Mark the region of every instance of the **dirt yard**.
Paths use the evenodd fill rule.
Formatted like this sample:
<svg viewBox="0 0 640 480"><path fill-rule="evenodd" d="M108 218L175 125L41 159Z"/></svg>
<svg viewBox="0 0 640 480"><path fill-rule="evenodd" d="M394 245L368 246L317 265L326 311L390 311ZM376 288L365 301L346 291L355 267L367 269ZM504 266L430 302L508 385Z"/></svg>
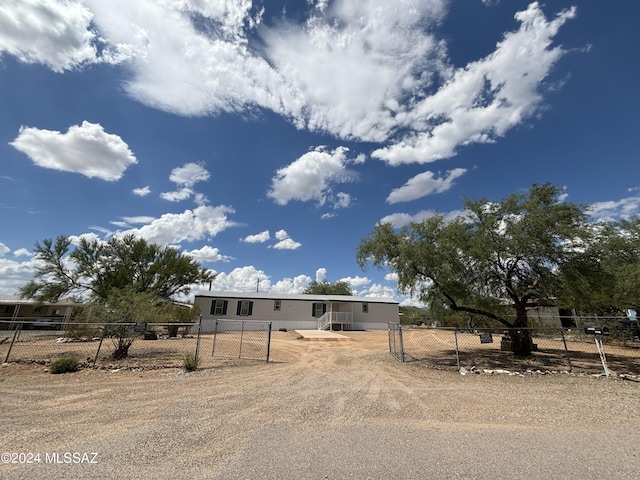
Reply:
<svg viewBox="0 0 640 480"><path fill-rule="evenodd" d="M50 375L42 366L11 364L0 367L0 424L2 429L0 479L119 479L142 478L173 479L297 479L552 478L637 478L640 467L640 382L565 374L518 376L478 374L462 376L455 371L430 369L418 363L400 364L388 354L387 332L349 332L350 341L316 342L300 340L295 332L274 332L270 362L218 361L213 366L189 374L177 369L151 370L83 370L72 374Z"/></svg>

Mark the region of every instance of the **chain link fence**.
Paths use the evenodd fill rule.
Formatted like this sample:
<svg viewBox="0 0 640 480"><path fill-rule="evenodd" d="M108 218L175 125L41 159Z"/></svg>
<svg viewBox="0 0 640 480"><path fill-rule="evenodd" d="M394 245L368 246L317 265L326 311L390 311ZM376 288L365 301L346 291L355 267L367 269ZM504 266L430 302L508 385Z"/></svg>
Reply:
<svg viewBox="0 0 640 480"><path fill-rule="evenodd" d="M215 322L212 349L211 347L212 357L237 358L269 361L271 337L272 323L268 321L246 321L218 319L213 321Z"/></svg>
<svg viewBox="0 0 640 480"><path fill-rule="evenodd" d="M59 322L43 321L0 321L0 362L38 363L45 365L60 358L73 357L85 365L106 368L154 368L183 367L186 355L197 357L201 367L215 366L216 357L250 359L269 360L271 329L271 322L239 322L219 321L219 329L211 334L201 334L201 323L153 323L145 324L123 323L66 323L61 319ZM127 350L124 356L119 354L123 348Z"/></svg>
<svg viewBox="0 0 640 480"><path fill-rule="evenodd" d="M390 353L401 362L417 361L436 367L475 368L483 370L506 370L515 372L536 371L566 371L574 373L607 374L612 373L640 375L640 339L632 333L626 332L613 333L604 328L584 329L544 328L529 328L533 350L531 356L517 357L512 354L510 336L502 329L478 329L438 328L418 326L404 326L389 323L389 343Z"/></svg>

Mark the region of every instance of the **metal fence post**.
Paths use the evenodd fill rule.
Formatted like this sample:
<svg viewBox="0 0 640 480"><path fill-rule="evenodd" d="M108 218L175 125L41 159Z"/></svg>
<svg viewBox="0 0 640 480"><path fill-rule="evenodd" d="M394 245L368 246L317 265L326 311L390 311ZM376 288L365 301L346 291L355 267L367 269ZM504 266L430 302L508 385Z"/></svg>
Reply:
<svg viewBox="0 0 640 480"><path fill-rule="evenodd" d="M398 324L398 337L400 349L400 361L401 363L405 363L405 356L403 340L402 328L400 324Z"/></svg>
<svg viewBox="0 0 640 480"><path fill-rule="evenodd" d="M270 346L272 327L272 322L269 322L268 326L268 330L267 349L266 361L267 363L269 362L270 350Z"/></svg>
<svg viewBox="0 0 640 480"><path fill-rule="evenodd" d="M212 356L214 356L215 350L216 341L217 337L218 325L219 321L220 320L216 319L215 323L213 340L212 351Z"/></svg>
<svg viewBox="0 0 640 480"><path fill-rule="evenodd" d="M201 316L200 314L199 319L197 334L196 347L195 351L195 355L196 365L197 363L199 354L200 340L201 334L202 318L202 314Z"/></svg>
<svg viewBox="0 0 640 480"><path fill-rule="evenodd" d="M23 325L20 321L16 326L12 340L10 344L5 358L4 363L7 363L12 349L17 337L18 337Z"/></svg>
<svg viewBox="0 0 640 480"><path fill-rule="evenodd" d="M604 371L605 376L608 378L610 376L608 368L602 340L601 338L598 338L598 335L595 335L595 341L596 345L601 361Z"/></svg>
<svg viewBox="0 0 640 480"><path fill-rule="evenodd" d="M455 330L454 328L455 345L456 355L457 367L459 371L460 369L460 365L459 350L458 341L457 328Z"/></svg>
<svg viewBox="0 0 640 480"><path fill-rule="evenodd" d="M564 329L561 329L561 333L565 351L569 369L569 373L572 373L572 366L570 356L568 349L564 332Z"/></svg>
<svg viewBox="0 0 640 480"><path fill-rule="evenodd" d="M104 324L102 327L102 332L96 353L93 362L95 366L97 362L97 361L101 348L104 338L106 330L106 326Z"/></svg>

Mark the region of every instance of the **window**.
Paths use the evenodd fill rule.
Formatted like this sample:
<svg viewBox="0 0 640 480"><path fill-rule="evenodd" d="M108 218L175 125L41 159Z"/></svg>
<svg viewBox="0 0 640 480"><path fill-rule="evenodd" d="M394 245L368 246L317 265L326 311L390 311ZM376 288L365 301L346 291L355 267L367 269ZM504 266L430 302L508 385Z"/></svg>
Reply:
<svg viewBox="0 0 640 480"><path fill-rule="evenodd" d="M223 316L227 314L227 309L228 301L223 299L214 299L212 302L211 308L211 312L209 312L213 315L219 316Z"/></svg>
<svg viewBox="0 0 640 480"><path fill-rule="evenodd" d="M253 302L248 300L242 300L238 301L236 314L240 316L251 316L252 312Z"/></svg>
<svg viewBox="0 0 640 480"><path fill-rule="evenodd" d="M42 313L43 309L43 307L41 306L36 306L38 307L34 307L33 310L34 313Z"/></svg>
<svg viewBox="0 0 640 480"><path fill-rule="evenodd" d="M281 300L274 300L274 311L280 311L281 309Z"/></svg>
<svg viewBox="0 0 640 480"><path fill-rule="evenodd" d="M362 304L362 313L367 313L369 312L368 303L364 302Z"/></svg>
<svg viewBox="0 0 640 480"><path fill-rule="evenodd" d="M321 302L314 302L312 306L312 316L318 318L316 317L321 317L326 311L326 304L325 304Z"/></svg>
<svg viewBox="0 0 640 480"><path fill-rule="evenodd" d="M5 306L4 312L8 314L13 314L15 309L15 306L13 305L9 305Z"/></svg>

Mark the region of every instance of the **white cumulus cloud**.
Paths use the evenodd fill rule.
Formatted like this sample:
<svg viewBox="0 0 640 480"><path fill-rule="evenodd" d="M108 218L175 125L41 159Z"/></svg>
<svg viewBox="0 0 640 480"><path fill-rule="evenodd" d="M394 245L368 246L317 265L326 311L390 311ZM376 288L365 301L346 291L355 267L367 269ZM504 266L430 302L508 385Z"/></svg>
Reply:
<svg viewBox="0 0 640 480"><path fill-rule="evenodd" d="M31 158L34 163L40 167L62 171L78 173L91 178L98 178L108 181L119 180L126 169L137 161L127 144L118 135L106 133L101 125L85 121L80 125L71 126L66 133L29 127L21 127L17 138L10 144Z"/></svg>
<svg viewBox="0 0 640 480"><path fill-rule="evenodd" d="M226 0L218 2L137 0L133 2L126 0L86 0L93 14L93 20L104 38L111 44L131 53L129 61L123 65L130 70L130 77L125 86L128 93L137 100L151 107L187 116L241 111L250 106L257 105L280 113L299 110L301 106L296 92L284 82L280 74L270 66L268 62L247 45L247 33L252 32L260 21L259 12L252 12L252 2L244 0Z"/></svg>
<svg viewBox="0 0 640 480"><path fill-rule="evenodd" d="M155 219L149 223L138 228L125 230L119 234L132 234L144 238L150 242L162 245L177 244L186 241L196 241L210 238L227 229L237 225L226 216L236 211L228 206L199 206L192 210L186 210L181 213L166 213Z"/></svg>
<svg viewBox="0 0 640 480"><path fill-rule="evenodd" d="M164 192L159 195L164 199L173 202L189 199L194 193L193 187L196 183L206 181L210 178L210 173L206 170L202 164L190 162L183 165L183 166L174 168L171 172L169 179L177 185L177 190L170 192ZM201 198L196 202L201 205L207 202Z"/></svg>
<svg viewBox="0 0 640 480"><path fill-rule="evenodd" d="M270 234L269 230L265 230L265 231L255 234L246 236L242 241L248 243L263 243L269 240L270 238Z"/></svg>
<svg viewBox="0 0 640 480"><path fill-rule="evenodd" d="M397 294L396 290L392 287L375 283L368 286L368 287L355 291L358 296L366 297L389 298L396 298Z"/></svg>
<svg viewBox="0 0 640 480"><path fill-rule="evenodd" d="M182 186L191 187L195 185L196 183L208 180L210 177L210 173L206 170L202 164L190 162L180 167L174 168L171 172L169 179L178 185Z"/></svg>
<svg viewBox="0 0 640 480"><path fill-rule="evenodd" d="M193 258L197 261L201 263L208 262L227 262L233 259L233 257L221 254L218 248L211 247L211 246L206 245L201 248L188 251L184 252Z"/></svg>
<svg viewBox="0 0 640 480"><path fill-rule="evenodd" d="M445 51L443 43L428 32L428 28L436 25L445 13L446 1L400 0L392 2L385 0L346 1L339 0L308 16L304 23L288 23L283 27L263 27L261 34L266 44L266 56L289 85L293 85L304 101L305 108L298 113L291 112L297 124L315 131L325 131L346 139L354 138L373 141L384 141L397 126L397 116L403 113L402 103L421 88L427 87L445 66L442 60Z"/></svg>
<svg viewBox="0 0 640 480"><path fill-rule="evenodd" d="M212 283L212 290L216 291L253 292L258 288L262 291L269 291L270 287L269 277L261 270L256 269L253 265L235 268L230 273L218 272L216 277Z"/></svg>
<svg viewBox="0 0 640 480"><path fill-rule="evenodd" d="M306 153L292 163L278 170L272 181L272 186L267 195L280 205L285 205L291 200L308 201L314 200L321 206L328 201L336 205L344 206L345 201L350 200L343 192L337 195L333 194L333 185L349 181L354 177L346 168L351 161L347 156L348 149L344 147L339 147L331 151L319 146L315 149Z"/></svg>
<svg viewBox="0 0 640 480"><path fill-rule="evenodd" d="M358 287L362 287L371 283L370 279L366 277L355 276L353 277L345 277L340 279L340 281L343 281L348 283L353 290L357 289Z"/></svg>
<svg viewBox="0 0 640 480"><path fill-rule="evenodd" d="M628 197L615 201L604 201L594 203L588 206L587 211L592 218L600 220L612 220L627 219L635 215L640 214L640 197Z"/></svg>
<svg viewBox="0 0 640 480"><path fill-rule="evenodd" d="M387 198L387 202L391 204L400 202L413 200L435 193L441 193L450 189L453 185L454 180L465 174L467 170L462 168L457 168L446 172L444 176L438 177L433 172L429 171L423 172L408 180L405 185L392 191Z"/></svg>
<svg viewBox="0 0 640 480"><path fill-rule="evenodd" d="M212 283L212 290L216 291L253 292L257 290L261 292L266 292L292 294L300 294L308 287L311 282L311 277L304 275L298 275L294 277L285 277L272 284L271 278L264 271L257 269L253 266L246 266L235 268L230 273L219 272Z"/></svg>
<svg viewBox="0 0 640 480"><path fill-rule="evenodd" d="M151 190L149 186L144 186L146 187L141 187L133 189L132 191L134 195L144 197L150 194Z"/></svg>
<svg viewBox="0 0 640 480"><path fill-rule="evenodd" d="M327 269L323 267L316 269L315 276L315 281L319 283L321 283L327 280Z"/></svg>
<svg viewBox="0 0 640 480"><path fill-rule="evenodd" d="M17 256L27 255L29 258L24 261L17 261L5 257L6 252L0 255L0 292L9 295L17 295L19 289L25 285L33 276L35 272L34 269L39 262L33 258L31 254L27 253L18 255L17 253L27 249L19 249L13 254Z"/></svg>
<svg viewBox="0 0 640 480"><path fill-rule="evenodd" d="M465 212L461 210L455 210L445 213L441 213L431 210L422 210L414 214L400 213L396 213L388 215L380 219L378 223L382 224L385 223L389 223L396 228L400 228L408 225L411 223L418 223L437 215L443 215L446 221L452 220L457 217L465 215Z"/></svg>
<svg viewBox="0 0 640 480"><path fill-rule="evenodd" d="M472 143L484 143L491 142L535 114L541 106L542 96L538 87L565 52L561 47L549 48L553 38L564 23L575 16L575 7L564 11L551 20L547 20L538 3L534 1L526 10L516 13L515 17L521 24L519 30L507 33L491 55L456 70L437 92L423 99L406 115L406 123L411 132L389 146L377 149L372 153L372 157L382 159L392 165L407 163L425 163L454 156L458 147Z"/></svg>
<svg viewBox="0 0 640 480"><path fill-rule="evenodd" d="M279 240L275 245L268 247L271 248L281 250L294 250L300 247L302 244L296 241L289 237L289 236L285 230L280 230L275 233L275 238Z"/></svg>
<svg viewBox="0 0 640 480"><path fill-rule="evenodd" d="M28 0L4 0L0 8L0 54L5 52L26 63L42 63L57 72L72 69L79 65L98 61L96 48L94 44L97 35L90 28L92 14L87 7L78 1Z"/></svg>
<svg viewBox="0 0 640 480"><path fill-rule="evenodd" d="M538 1L515 14L520 29L506 33L491 54L465 65L453 66L447 53L447 40L439 29L450 5L447 0L346 0L307 2L307 10L287 19L286 12L269 10L248 0L222 0L218 2L150 0L66 0L7 0L0 8L0 51L25 61L42 63L57 71L100 61L120 62L128 74L124 85L130 96L148 106L186 116L254 111L256 107L268 109L292 122L298 128L329 134L341 139L385 142L372 155L393 165L411 162L425 163L455 155L460 146L492 141L538 113L544 104L540 86L565 51L552 43L560 28L576 14L572 7L547 20ZM274 191L276 201L287 202L288 195Z"/></svg>

